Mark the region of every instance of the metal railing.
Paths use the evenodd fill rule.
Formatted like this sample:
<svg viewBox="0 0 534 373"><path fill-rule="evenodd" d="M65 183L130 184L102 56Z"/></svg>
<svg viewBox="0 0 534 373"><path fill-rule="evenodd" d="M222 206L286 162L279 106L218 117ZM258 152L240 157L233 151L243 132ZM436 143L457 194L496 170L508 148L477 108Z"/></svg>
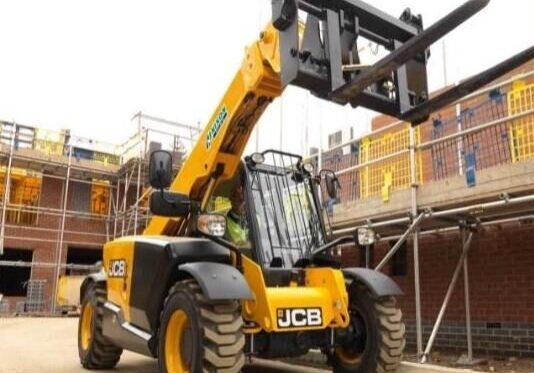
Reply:
<svg viewBox="0 0 534 373"><path fill-rule="evenodd" d="M336 171L342 188L336 203L379 197L386 203L391 193L397 190L408 189L411 185L411 168L415 167L417 181L419 185L460 175L464 175L470 187L476 182L473 177L476 172L491 167L534 158L534 85L520 82L528 82L534 75L534 71L530 71L470 95L451 106L432 116L428 122L415 129L415 163L410 164L409 123L394 122L363 137L346 142L308 158L316 164L321 161L319 169L324 168Z"/></svg>

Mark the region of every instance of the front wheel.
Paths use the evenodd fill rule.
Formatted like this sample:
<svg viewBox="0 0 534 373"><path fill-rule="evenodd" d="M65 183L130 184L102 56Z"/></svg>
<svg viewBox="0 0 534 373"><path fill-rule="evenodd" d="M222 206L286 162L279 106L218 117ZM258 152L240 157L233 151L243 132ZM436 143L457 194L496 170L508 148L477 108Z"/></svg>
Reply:
<svg viewBox="0 0 534 373"><path fill-rule="evenodd" d="M90 370L109 369L113 368L118 362L122 353L122 349L115 346L103 335L103 317L104 311L103 306L106 299L106 287L104 283L96 283L92 282L88 286L83 298L78 330L78 348L80 360L83 367Z"/></svg>
<svg viewBox="0 0 534 373"><path fill-rule="evenodd" d="M377 298L373 297L368 288L361 284L353 283L349 289L350 313L351 321L348 329L344 331L338 345L329 356L329 361L336 373L380 373L395 372L400 364L405 344L405 325L402 319L402 312L396 305L396 299L390 296Z"/></svg>
<svg viewBox="0 0 534 373"><path fill-rule="evenodd" d="M162 312L159 336L158 356L160 371L164 373L239 373L245 362L244 351L245 338L242 330L243 322L237 300L213 303L205 299L198 284L192 280L187 280L176 283L170 290Z"/></svg>

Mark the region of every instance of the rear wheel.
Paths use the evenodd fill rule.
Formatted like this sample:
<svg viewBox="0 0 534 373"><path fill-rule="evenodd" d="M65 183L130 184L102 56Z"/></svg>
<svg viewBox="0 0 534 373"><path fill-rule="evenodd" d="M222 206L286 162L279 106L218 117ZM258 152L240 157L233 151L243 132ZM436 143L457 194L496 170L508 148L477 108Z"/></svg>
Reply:
<svg viewBox="0 0 534 373"><path fill-rule="evenodd" d="M395 297L388 297L374 298L367 288L361 284L353 284L349 290L351 323L341 342L329 356L329 360L336 373L380 373L395 372L400 364L405 344L405 325L402 319L402 312L396 305Z"/></svg>
<svg viewBox="0 0 534 373"><path fill-rule="evenodd" d="M88 287L83 297L78 332L78 348L80 360L83 367L87 369L109 369L114 367L118 362L123 351L111 343L108 339L104 337L102 330L102 321L104 312L103 307L106 297L106 293L105 284L96 283L92 282Z"/></svg>
<svg viewBox="0 0 534 373"><path fill-rule="evenodd" d="M166 373L235 373L240 372L245 362L245 358L243 350L245 339L242 330L243 323L238 301L210 302L204 297L198 284L192 280L177 282L170 290L163 309L159 334L158 356L160 371Z"/></svg>

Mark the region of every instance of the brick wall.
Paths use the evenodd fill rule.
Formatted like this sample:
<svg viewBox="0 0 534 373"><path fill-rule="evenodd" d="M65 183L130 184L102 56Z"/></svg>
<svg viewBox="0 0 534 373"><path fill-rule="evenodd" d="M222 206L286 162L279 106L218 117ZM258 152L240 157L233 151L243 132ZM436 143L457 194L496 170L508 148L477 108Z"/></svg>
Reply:
<svg viewBox="0 0 534 373"><path fill-rule="evenodd" d="M521 226L483 229L474 235L469 256L469 265L471 312L473 326L474 348L479 352L488 352L494 354L513 354L523 356L534 356L534 274L531 266L534 262L534 250L532 250L534 239L534 227L532 223ZM427 341L433 322L437 316L461 252L459 235L452 233L436 236L423 236L420 240L420 253L422 316L425 327L425 337ZM440 331L435 346L465 350L465 318L463 276L458 282L445 316L443 327ZM391 276L401 287L406 294L399 299L408 326L409 344L413 347L415 343L415 332L414 325L415 315L413 261L411 241L408 245L407 276ZM353 249L345 249L343 255L346 266L356 266L361 263L360 253ZM378 264L389 246L383 243L375 248L374 265ZM386 268L385 273L391 274L391 270Z"/></svg>
<svg viewBox="0 0 534 373"><path fill-rule="evenodd" d="M534 356L534 274L532 268L534 261L534 224L520 226L484 229L475 234L469 257L471 312L474 349L479 353L502 354L521 356ZM456 233L425 236L420 239L421 289L424 338L427 342L461 252L460 236ZM465 168L465 155L469 152L475 152L477 170L510 161L510 149L506 123L464 139L463 152L459 154L456 140L450 146L446 143L423 152L422 157L424 183L459 174L459 167ZM459 124L464 129L507 116L506 93L510 87L504 87L502 101L491 99L488 93L460 103L459 111L463 114L457 118L457 108L453 106L447 107L432 116L420 126L420 139L424 142L457 132ZM449 348L465 351L466 347L464 293L464 285L462 276L457 284L435 344L437 348ZM415 307L412 244L408 242L407 276L392 276L405 292L400 301L408 327L408 341L410 346L415 346ZM363 263L359 253L347 248L344 252L344 263L357 266ZM376 130L395 122L395 118L381 115L372 119L372 129ZM334 162L327 157L328 165L335 169L343 169L350 160L351 155L345 155ZM534 70L533 60L498 80L503 81L517 74ZM373 265L377 265L390 245L382 243L375 248ZM352 185L346 177L340 178L343 193L341 199L352 199L350 193ZM530 77L526 83L534 83L534 77ZM436 121L442 121L441 128Z"/></svg>

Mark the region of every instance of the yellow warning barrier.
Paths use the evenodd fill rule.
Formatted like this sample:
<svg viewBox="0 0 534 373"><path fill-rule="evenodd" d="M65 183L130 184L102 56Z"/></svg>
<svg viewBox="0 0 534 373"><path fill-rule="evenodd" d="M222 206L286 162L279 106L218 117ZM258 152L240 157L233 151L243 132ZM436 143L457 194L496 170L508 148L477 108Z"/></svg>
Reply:
<svg viewBox="0 0 534 373"><path fill-rule="evenodd" d="M93 152L93 160L103 163L104 165L108 165L110 164L115 165L119 165L120 163L120 158L119 156L107 153L94 151L96 152Z"/></svg>
<svg viewBox="0 0 534 373"><path fill-rule="evenodd" d="M534 158L534 115L528 115L519 119L515 119L509 123L509 135L512 162L516 162ZM512 88L508 94L507 100L508 104L508 113L510 116L519 114L525 112L534 108L534 84L527 84L522 81L517 81L513 83Z"/></svg>
<svg viewBox="0 0 534 373"><path fill-rule="evenodd" d="M65 143L65 132L55 132L42 129L36 129L33 140L33 148L49 155L63 155L64 151Z"/></svg>
<svg viewBox="0 0 534 373"><path fill-rule="evenodd" d="M34 225L37 221L37 211L24 211L25 206L38 207L41 189L41 177L33 172L17 168L11 169L11 184L9 201L13 205L7 212L7 221L10 223ZM3 199L5 188L5 169L0 170L0 199Z"/></svg>
<svg viewBox="0 0 534 373"><path fill-rule="evenodd" d="M57 304L63 307L69 307L75 309L80 305L80 287L87 276L71 276L63 275L59 277L56 298Z"/></svg>
<svg viewBox="0 0 534 373"><path fill-rule="evenodd" d="M93 179L93 183L91 185L91 212L94 214L105 215L108 213L108 209L110 196L110 190L109 181Z"/></svg>
<svg viewBox="0 0 534 373"><path fill-rule="evenodd" d="M410 161L409 154L404 154L390 159L367 166L361 169L359 174L360 182L360 198L367 198L376 196L380 196L384 202L388 202L392 191L408 188L411 184L411 180ZM359 163L362 164L376 160L401 151L408 149L410 144L409 131L409 124L406 124L399 130L388 132L378 137L372 135L363 139L360 144ZM418 183L422 183L422 165L421 156L419 153L416 158L417 176ZM420 133L418 128L415 128L416 143L420 143Z"/></svg>

